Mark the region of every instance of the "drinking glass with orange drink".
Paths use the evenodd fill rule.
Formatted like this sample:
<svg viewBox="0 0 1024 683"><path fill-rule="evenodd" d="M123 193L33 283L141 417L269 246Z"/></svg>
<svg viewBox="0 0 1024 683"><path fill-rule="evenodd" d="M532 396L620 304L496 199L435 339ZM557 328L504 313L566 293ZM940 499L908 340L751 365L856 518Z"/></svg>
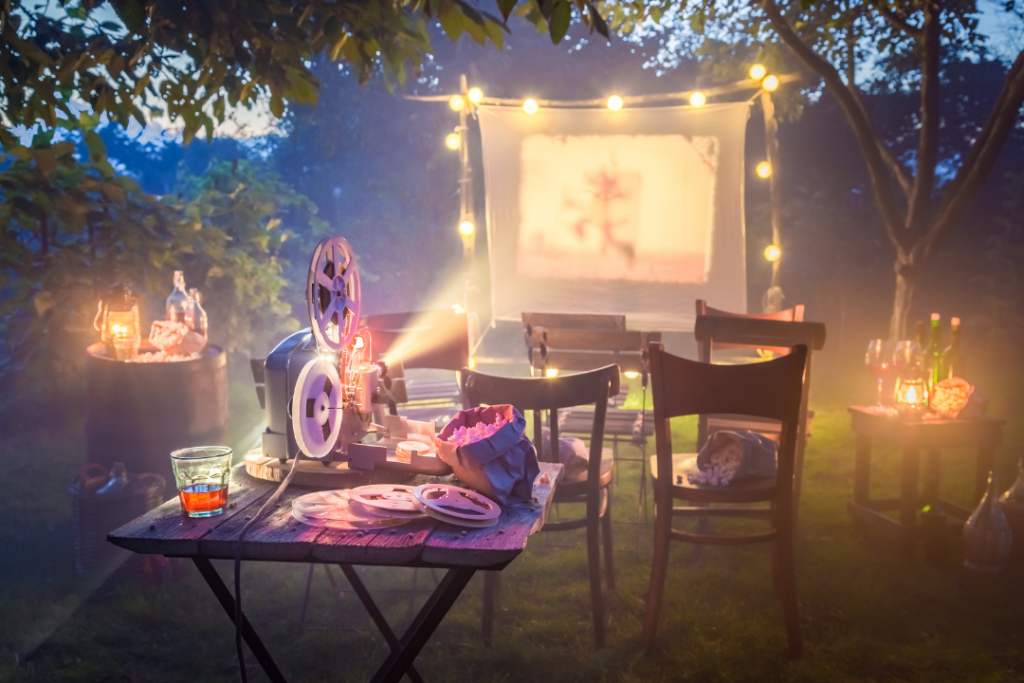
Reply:
<svg viewBox="0 0 1024 683"><path fill-rule="evenodd" d="M171 453L172 465L182 508L190 517L208 517L221 514L226 507L231 463L233 451L230 447L214 446L204 446L176 450Z"/></svg>

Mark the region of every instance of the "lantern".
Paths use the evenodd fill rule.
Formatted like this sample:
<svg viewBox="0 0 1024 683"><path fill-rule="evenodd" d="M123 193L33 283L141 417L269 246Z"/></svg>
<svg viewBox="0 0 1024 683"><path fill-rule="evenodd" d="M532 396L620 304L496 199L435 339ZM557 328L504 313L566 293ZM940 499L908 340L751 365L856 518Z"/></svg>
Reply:
<svg viewBox="0 0 1024 683"><path fill-rule="evenodd" d="M901 415L911 416L923 414L928 405L928 388L924 378L920 376L899 377L895 390L894 401L897 411Z"/></svg>
<svg viewBox="0 0 1024 683"><path fill-rule="evenodd" d="M114 284L108 291L106 296L100 300L96 317L94 321L94 328L101 332L101 339L109 351L113 351L116 360L131 360L136 357L141 342L140 323L138 300L126 284Z"/></svg>

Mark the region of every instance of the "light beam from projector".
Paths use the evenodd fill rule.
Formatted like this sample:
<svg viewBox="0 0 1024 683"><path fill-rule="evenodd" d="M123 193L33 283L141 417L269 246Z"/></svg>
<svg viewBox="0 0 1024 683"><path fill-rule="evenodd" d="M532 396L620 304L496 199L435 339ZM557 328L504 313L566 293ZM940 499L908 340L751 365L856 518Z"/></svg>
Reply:
<svg viewBox="0 0 1024 683"><path fill-rule="evenodd" d="M418 307L420 312L413 316L383 357L383 361L390 366L405 359L430 353L455 345L461 341L459 337L469 327L460 325L438 326L436 323L439 312L450 309L453 316L461 314L465 315L462 301L464 285L463 273L451 273Z"/></svg>

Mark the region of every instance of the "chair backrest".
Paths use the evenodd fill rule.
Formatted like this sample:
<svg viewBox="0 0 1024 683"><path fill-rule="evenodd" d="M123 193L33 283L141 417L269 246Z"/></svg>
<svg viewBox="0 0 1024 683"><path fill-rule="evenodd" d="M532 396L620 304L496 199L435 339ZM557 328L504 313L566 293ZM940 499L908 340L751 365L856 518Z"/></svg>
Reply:
<svg viewBox="0 0 1024 683"><path fill-rule="evenodd" d="M802 387L802 398L799 410L800 421L798 432L802 444L806 431L806 414L808 405L813 351L822 350L826 339L826 329L824 323L808 322L791 322L780 320L741 317L697 316L694 333L698 343L699 361L710 365L714 350L723 346L734 348L738 346L757 348L784 347L787 351L791 346L800 344L807 347L804 380ZM707 437L707 413L700 416L698 435L698 447L702 447Z"/></svg>
<svg viewBox="0 0 1024 683"><path fill-rule="evenodd" d="M792 507L794 463L808 349L804 344L794 345L788 355L767 362L739 365L715 365L685 359L666 353L661 343L651 343L649 349L658 472L672 472L671 418L694 414L725 413L779 420L782 424L778 453L778 490L780 499L785 499L785 508L780 513L791 514ZM668 477L662 477L657 484L668 486Z"/></svg>
<svg viewBox="0 0 1024 683"><path fill-rule="evenodd" d="M792 308L772 313L756 314L743 314L731 312L709 306L705 300L699 298L696 302L696 316L732 317L765 320L773 320L795 322L802 322L804 317L805 304L797 304ZM780 347L753 347L743 344L724 344L717 347L721 349L754 348L760 348L766 351L770 351L776 355L785 355L788 351L788 345Z"/></svg>
<svg viewBox="0 0 1024 683"><path fill-rule="evenodd" d="M462 390L471 406L511 404L522 413L533 410L534 442L540 460L558 461L558 409L595 404L595 412L591 438L588 476L592 482L599 476L602 455L604 427L608 398L619 393L619 368L614 365L604 367L573 375L548 378L516 378L495 376L468 370L462 372ZM551 453L544 453L542 434L542 415L547 414L550 435Z"/></svg>
<svg viewBox="0 0 1024 683"><path fill-rule="evenodd" d="M580 314L547 314L523 313L524 337L531 366L543 375L551 368L561 371L585 371L611 364L618 365L623 372L645 372L647 343L661 340L660 332L645 332L625 329L625 316Z"/></svg>

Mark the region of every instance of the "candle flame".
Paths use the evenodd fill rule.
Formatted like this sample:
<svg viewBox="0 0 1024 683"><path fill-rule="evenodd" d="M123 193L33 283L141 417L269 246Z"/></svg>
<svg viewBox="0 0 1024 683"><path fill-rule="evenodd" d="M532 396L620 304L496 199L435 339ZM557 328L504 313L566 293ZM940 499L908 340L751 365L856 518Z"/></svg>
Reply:
<svg viewBox="0 0 1024 683"><path fill-rule="evenodd" d="M912 404L916 403L917 397L916 389L912 386L908 388L906 397L908 403Z"/></svg>

